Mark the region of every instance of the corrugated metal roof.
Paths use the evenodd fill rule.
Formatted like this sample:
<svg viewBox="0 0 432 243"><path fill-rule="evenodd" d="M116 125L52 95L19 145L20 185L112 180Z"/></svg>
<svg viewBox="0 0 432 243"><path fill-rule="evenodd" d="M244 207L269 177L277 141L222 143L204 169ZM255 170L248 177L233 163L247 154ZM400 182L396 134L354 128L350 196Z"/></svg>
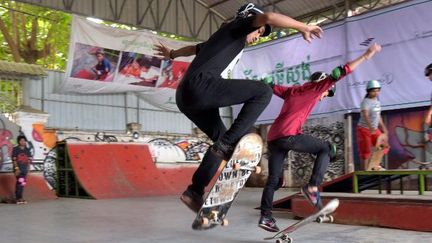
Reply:
<svg viewBox="0 0 432 243"><path fill-rule="evenodd" d="M47 75L45 71L41 66L37 65L22 63L11 62L3 61L0 60L0 75L15 76L45 76Z"/></svg>
<svg viewBox="0 0 432 243"><path fill-rule="evenodd" d="M232 19L239 7L248 2L252 2L266 11L277 12L307 23L316 24L325 24L344 19L348 15L347 8L352 13L357 14L409 0L292 0L160 0L156 1L150 0L112 0L108 1L98 0L72 0L68 1L50 0L15 0L17 1L55 9L77 14L119 23L131 25L142 28L171 33L192 38L198 40L205 40L218 29L221 23Z"/></svg>
<svg viewBox="0 0 432 243"><path fill-rule="evenodd" d="M296 18L305 14L317 11L337 5L345 2L345 0L330 0L326 1L318 0L284 0L262 1L258 0L250 1L228 0L200 0L207 6L222 15L225 19L229 19L233 18L237 10L244 4L248 2L251 2L262 8L265 11L269 11L282 13L291 17Z"/></svg>

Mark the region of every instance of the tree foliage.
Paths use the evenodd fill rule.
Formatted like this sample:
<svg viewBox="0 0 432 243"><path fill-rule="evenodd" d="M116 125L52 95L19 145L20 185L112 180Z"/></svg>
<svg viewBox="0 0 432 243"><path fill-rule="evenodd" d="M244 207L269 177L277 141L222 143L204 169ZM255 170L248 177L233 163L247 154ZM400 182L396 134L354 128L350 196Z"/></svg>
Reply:
<svg viewBox="0 0 432 243"><path fill-rule="evenodd" d="M41 65L49 69L59 69L64 70L66 64L69 41L70 31L71 15L58 11L26 4L19 3L14 1L0 0L0 59L10 61Z"/></svg>

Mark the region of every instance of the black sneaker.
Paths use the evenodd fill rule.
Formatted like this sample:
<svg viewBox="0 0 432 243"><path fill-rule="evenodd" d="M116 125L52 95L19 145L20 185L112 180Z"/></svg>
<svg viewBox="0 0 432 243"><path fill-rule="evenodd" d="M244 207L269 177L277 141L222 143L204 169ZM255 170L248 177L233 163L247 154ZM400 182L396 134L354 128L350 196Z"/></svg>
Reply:
<svg viewBox="0 0 432 243"><path fill-rule="evenodd" d="M234 151L234 147L230 145L225 144L219 141L217 141L210 147L211 151L219 157L226 161L228 161L231 157Z"/></svg>
<svg viewBox="0 0 432 243"><path fill-rule="evenodd" d="M200 196L196 193L190 190L187 190L181 195L180 199L187 207L196 213L199 211L204 202L202 196Z"/></svg>
<svg viewBox="0 0 432 243"><path fill-rule="evenodd" d="M278 226L276 224L276 220L271 216L261 216L258 223L258 226L263 229L270 232L278 232L279 230Z"/></svg>

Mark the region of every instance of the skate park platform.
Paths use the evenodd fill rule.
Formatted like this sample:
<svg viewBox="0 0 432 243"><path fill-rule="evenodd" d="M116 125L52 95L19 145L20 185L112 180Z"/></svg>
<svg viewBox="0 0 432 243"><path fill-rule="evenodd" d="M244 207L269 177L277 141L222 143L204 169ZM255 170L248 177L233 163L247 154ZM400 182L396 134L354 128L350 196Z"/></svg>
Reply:
<svg viewBox="0 0 432 243"><path fill-rule="evenodd" d="M325 203L334 198L340 199L340 205L334 214L335 222L340 224L361 225L376 226L428 232L432 232L432 224L430 220L432 213L432 195L425 196L411 195L364 194L344 193L322 193L323 202ZM314 210L303 196L297 195L292 198L292 206L291 210L294 216L299 217L306 217L314 212Z"/></svg>
<svg viewBox="0 0 432 243"><path fill-rule="evenodd" d="M418 194L420 195L424 194L427 190L428 176L432 177L432 170L389 170L387 171L358 171L349 173L322 184L320 188L321 192L355 193L359 193L366 190L376 189L380 195L384 190L389 194L392 190L392 183L398 183L398 189L402 195L404 192L404 182L403 178L410 176L416 177L418 182ZM273 206L275 208L283 210L291 210L291 202L293 195L281 199L274 201Z"/></svg>
<svg viewBox="0 0 432 243"><path fill-rule="evenodd" d="M428 170L389 170L387 171L358 171L345 175L323 184L321 188L323 198L325 202L333 198L338 198L342 201L335 214L336 222L345 224L377 226L431 232L432 230L432 224L429 219L432 217L432 195L427 189L428 176L432 175L432 171ZM276 210L280 210L292 212L294 216L300 217L304 217L312 213L313 209L301 195L297 193L281 199L274 202L273 206ZM408 191L404 190L404 178L410 176L417 182L417 191Z"/></svg>

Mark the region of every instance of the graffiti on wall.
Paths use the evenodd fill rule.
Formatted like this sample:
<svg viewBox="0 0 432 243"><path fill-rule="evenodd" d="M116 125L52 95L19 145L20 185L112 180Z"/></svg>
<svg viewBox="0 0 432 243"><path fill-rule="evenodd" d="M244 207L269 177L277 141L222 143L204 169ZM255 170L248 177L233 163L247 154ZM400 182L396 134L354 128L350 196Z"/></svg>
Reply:
<svg viewBox="0 0 432 243"><path fill-rule="evenodd" d="M151 139L148 143L152 154L156 162L200 162L210 145L208 142L202 140L196 139L174 139L171 141L167 139L162 138Z"/></svg>
<svg viewBox="0 0 432 243"><path fill-rule="evenodd" d="M56 134L54 130L46 130L44 124L40 123L34 123L30 126L32 127L31 136L25 136L28 138L29 142L34 151L33 164L34 170L39 171L44 171L46 158L47 159L48 152L56 146L57 139Z"/></svg>
<svg viewBox="0 0 432 243"><path fill-rule="evenodd" d="M419 166L412 160L425 161L432 161L432 143L427 136L427 128L424 127L423 122L426 109L408 109L401 112L395 113L392 112L386 115L387 125L389 132L389 141L391 148L388 157L388 167L391 169L398 169L415 168Z"/></svg>
<svg viewBox="0 0 432 243"><path fill-rule="evenodd" d="M59 141L65 140L70 141L104 142L130 142L148 144L153 158L155 162L167 163L186 162L200 162L205 153L212 142L207 138L194 137L186 136L152 136L148 135L140 136L136 138L132 138L132 136L125 134L106 134L102 132L99 132L95 134L87 133L69 133L58 131L57 136Z"/></svg>
<svg viewBox="0 0 432 243"><path fill-rule="evenodd" d="M335 161L330 162L323 181L328 181L345 174L345 167L344 152L345 148L344 133L344 121L325 121L320 124L312 125L314 124L306 124L303 129L304 133L330 142L336 145L337 149ZM312 173L313 165L316 156L308 153L303 153L290 151L285 161L284 167L285 171L290 171L293 185L298 186L308 182ZM313 119L316 120L323 118ZM312 122L316 123L317 121Z"/></svg>
<svg viewBox="0 0 432 243"><path fill-rule="evenodd" d="M15 124L11 122L5 117L1 115L0 116L0 171L11 170L12 170L12 161L11 156L13 147L16 145L16 137L18 136L19 132L19 127Z"/></svg>

